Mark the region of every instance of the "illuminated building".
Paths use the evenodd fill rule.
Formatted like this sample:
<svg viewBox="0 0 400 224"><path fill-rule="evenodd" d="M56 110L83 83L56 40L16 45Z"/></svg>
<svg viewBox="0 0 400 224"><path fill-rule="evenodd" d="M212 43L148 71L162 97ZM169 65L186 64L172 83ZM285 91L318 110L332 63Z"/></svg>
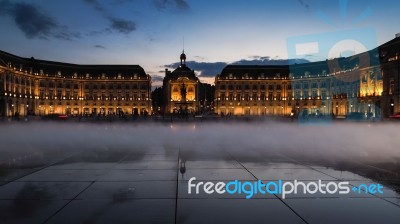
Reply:
<svg viewBox="0 0 400 224"><path fill-rule="evenodd" d="M239 115L279 115L283 116L304 111L308 114L325 115L331 114L337 116L343 116L351 112L379 113L374 110L380 106L380 96L382 95L383 83L380 68L375 66L364 68L359 68L356 66L346 69L330 72L326 62L317 62L298 65L288 66L239 66L231 65L226 67L221 74L216 77L216 112L220 114ZM292 73L294 70L297 74ZM365 107L370 104L369 108Z"/></svg>
<svg viewBox="0 0 400 224"><path fill-rule="evenodd" d="M379 54L381 63L381 68L383 79L382 104L383 116L387 117L394 114L400 113L400 36L396 34L397 38L396 38L380 46L379 50Z"/></svg>
<svg viewBox="0 0 400 224"><path fill-rule="evenodd" d="M216 82L215 106L217 114L228 115L263 115L280 114L282 115L290 113L291 107L288 102L287 98L292 96L291 83L288 76L288 68L284 66L249 66L229 65L223 69L222 73L216 77Z"/></svg>
<svg viewBox="0 0 400 224"><path fill-rule="evenodd" d="M71 115L117 115L117 116L137 114L138 115L150 113L151 109L151 101L150 97L151 87L151 78L139 65L79 65L24 58L18 57L4 52L0 52L0 110L1 116L8 116L45 115L55 113Z"/></svg>
<svg viewBox="0 0 400 224"><path fill-rule="evenodd" d="M329 115L342 116L357 112L373 118L387 117L396 113L400 112L400 81L399 77L400 51L400 38L398 37L376 49L347 58L341 58L323 61L285 66L227 65L215 79L215 112L224 115L266 115L287 116L293 114L303 114L319 116Z"/></svg>
<svg viewBox="0 0 400 224"><path fill-rule="evenodd" d="M186 56L184 52L180 55L180 65L173 71L166 70L160 95L163 100L157 104L157 112L168 114L184 112L190 114L207 112L214 109L216 113L226 115L252 116L271 115L278 116L301 115L323 116L327 115L346 116L352 113L359 113L372 118L388 117L400 112L400 36L370 51L349 57L309 63L277 66L227 65L215 79L215 87L200 82L194 71L186 65ZM23 58L0 51L0 116L29 115L45 115L55 113L73 115L140 115L152 112L150 95L151 91L151 78L139 65L79 65Z"/></svg>
<svg viewBox="0 0 400 224"><path fill-rule="evenodd" d="M194 113L198 111L199 107L199 97L200 81L196 76L194 70L192 70L186 66L186 56L184 52L180 56L180 64L178 68L171 72L167 68L165 71L165 76L163 81L164 101L164 113L177 113L183 111L190 113Z"/></svg>

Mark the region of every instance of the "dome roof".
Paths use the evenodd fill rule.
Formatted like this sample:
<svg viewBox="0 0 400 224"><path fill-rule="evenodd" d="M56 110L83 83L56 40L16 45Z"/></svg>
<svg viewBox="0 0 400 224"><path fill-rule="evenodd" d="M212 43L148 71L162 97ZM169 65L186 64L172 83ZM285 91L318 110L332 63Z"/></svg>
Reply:
<svg viewBox="0 0 400 224"><path fill-rule="evenodd" d="M184 52L180 55L180 59L182 60L186 60L186 56Z"/></svg>

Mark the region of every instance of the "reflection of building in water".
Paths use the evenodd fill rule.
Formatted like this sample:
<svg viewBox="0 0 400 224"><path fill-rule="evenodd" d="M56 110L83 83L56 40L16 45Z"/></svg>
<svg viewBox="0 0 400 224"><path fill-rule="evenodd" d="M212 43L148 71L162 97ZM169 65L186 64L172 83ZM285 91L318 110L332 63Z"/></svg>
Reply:
<svg viewBox="0 0 400 224"><path fill-rule="evenodd" d="M220 114L245 115L289 115L293 113L305 113L311 115L325 115L332 114L336 116L347 115L353 112L358 112L372 117L389 116L400 111L399 103L400 97L399 85L400 38L396 38L374 50L351 57L324 61L286 66L228 65L215 79L215 111Z"/></svg>
<svg viewBox="0 0 400 224"><path fill-rule="evenodd" d="M184 52L180 55L180 64L178 68L171 72L167 68L165 71L165 77L163 81L164 99L164 113L175 113L181 110L186 110L191 113L196 112L199 106L199 89L201 84L199 80L196 76L194 70L191 70L186 64L186 56Z"/></svg>
<svg viewBox="0 0 400 224"><path fill-rule="evenodd" d="M31 114L42 115L55 113L66 114L80 114L87 115L102 114L106 115L111 114L119 115L126 114L144 114L151 111L151 101L150 97L151 85L151 78L139 65L79 65L23 58L12 55L4 52L0 52L0 116L24 115Z"/></svg>

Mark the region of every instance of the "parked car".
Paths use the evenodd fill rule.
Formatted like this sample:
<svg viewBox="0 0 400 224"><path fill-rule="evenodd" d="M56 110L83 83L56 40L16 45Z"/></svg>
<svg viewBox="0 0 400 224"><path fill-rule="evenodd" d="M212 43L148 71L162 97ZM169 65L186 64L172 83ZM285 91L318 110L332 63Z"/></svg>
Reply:
<svg viewBox="0 0 400 224"><path fill-rule="evenodd" d="M47 120L66 120L68 119L68 115L61 114L55 113L51 114L49 114L42 116L42 119Z"/></svg>
<svg viewBox="0 0 400 224"><path fill-rule="evenodd" d="M400 119L400 113L396 113L396 114L389 116L390 119Z"/></svg>

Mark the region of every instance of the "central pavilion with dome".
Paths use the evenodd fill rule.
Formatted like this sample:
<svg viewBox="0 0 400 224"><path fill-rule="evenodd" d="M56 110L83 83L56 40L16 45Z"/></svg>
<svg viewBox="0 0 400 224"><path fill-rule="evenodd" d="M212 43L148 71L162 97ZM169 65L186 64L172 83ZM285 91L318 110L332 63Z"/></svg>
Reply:
<svg viewBox="0 0 400 224"><path fill-rule="evenodd" d="M183 51L180 57L180 65L172 72L165 68L165 76L163 80L164 100L164 113L168 114L171 113L179 113L183 111L187 112L192 114L197 112L199 108L199 89L201 84L199 80L196 76L194 70L190 69L186 64L186 55Z"/></svg>

